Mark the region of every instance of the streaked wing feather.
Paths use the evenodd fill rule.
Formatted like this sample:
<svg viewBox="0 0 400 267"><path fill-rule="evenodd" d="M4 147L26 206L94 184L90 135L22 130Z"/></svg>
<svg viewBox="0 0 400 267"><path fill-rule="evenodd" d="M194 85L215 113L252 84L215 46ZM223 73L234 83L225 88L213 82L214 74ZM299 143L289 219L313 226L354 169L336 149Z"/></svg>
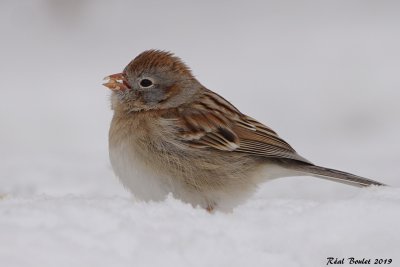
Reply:
<svg viewBox="0 0 400 267"><path fill-rule="evenodd" d="M256 130L242 127L243 124L235 124L233 127L234 132L237 134L240 140L240 147L235 151L242 152L252 154L260 156L269 157L287 158L309 163L311 163L308 160L297 154L297 152L286 142L277 135L278 134L268 127L249 117L244 115L242 119L252 123Z"/></svg>
<svg viewBox="0 0 400 267"><path fill-rule="evenodd" d="M211 148L226 151L232 151L264 157L292 159L308 163L311 163L296 153L296 152L290 145L279 137L276 132L252 118L241 113L230 103L218 95L210 91L206 91L204 95L188 109L181 109L179 113L180 117L183 118L182 123L177 127L181 137L184 141L194 147L203 148Z"/></svg>

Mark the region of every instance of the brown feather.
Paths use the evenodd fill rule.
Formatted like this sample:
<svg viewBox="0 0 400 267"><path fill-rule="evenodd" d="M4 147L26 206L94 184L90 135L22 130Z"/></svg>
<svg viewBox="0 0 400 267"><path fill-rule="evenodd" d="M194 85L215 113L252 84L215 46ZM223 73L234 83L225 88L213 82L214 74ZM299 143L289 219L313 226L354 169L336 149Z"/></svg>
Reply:
<svg viewBox="0 0 400 267"><path fill-rule="evenodd" d="M179 117L184 118L178 121L184 122L179 125L180 137L186 142L195 147L214 149L225 151L233 151L262 157L275 158L284 158L297 160L303 162L309 163L309 161L297 154L295 150L286 142L282 139L271 129L252 118L241 113L230 103L215 93L205 90L202 96L186 108L180 108Z"/></svg>
<svg viewBox="0 0 400 267"><path fill-rule="evenodd" d="M142 53L129 63L122 75L130 90L113 90L111 98L114 115L110 131L110 159L115 172L123 184L133 192L138 199L147 200L163 200L170 192L176 197L195 206L199 205L210 210L217 208L230 209L254 192L258 184L268 179L309 174L334 181L362 186L383 184L344 172L313 165L303 158L273 130L254 119L243 114L224 98L205 88L194 78L189 69L181 60L170 53L157 50L150 50ZM139 81L145 77L154 81L153 88L142 88Z"/></svg>

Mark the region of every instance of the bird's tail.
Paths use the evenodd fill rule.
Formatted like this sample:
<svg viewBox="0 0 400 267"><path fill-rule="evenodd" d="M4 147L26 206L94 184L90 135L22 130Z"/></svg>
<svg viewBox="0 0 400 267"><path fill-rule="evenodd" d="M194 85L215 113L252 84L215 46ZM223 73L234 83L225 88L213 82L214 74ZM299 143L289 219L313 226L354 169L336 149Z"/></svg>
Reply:
<svg viewBox="0 0 400 267"><path fill-rule="evenodd" d="M313 176L333 181L350 185L354 186L363 187L373 185L381 186L385 186L385 184L366 178L348 173L342 171L331 169L310 164L291 164L288 168L304 174L309 174Z"/></svg>

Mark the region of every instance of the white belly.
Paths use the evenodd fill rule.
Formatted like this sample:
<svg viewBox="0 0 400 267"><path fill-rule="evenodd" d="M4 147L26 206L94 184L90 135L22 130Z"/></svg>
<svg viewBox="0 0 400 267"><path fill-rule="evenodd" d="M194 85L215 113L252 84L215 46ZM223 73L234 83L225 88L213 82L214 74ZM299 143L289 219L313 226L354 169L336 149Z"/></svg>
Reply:
<svg viewBox="0 0 400 267"><path fill-rule="evenodd" d="M136 198L147 201L150 200L159 201L165 199L169 192L173 192L176 188L171 178L164 174L159 170L152 168L144 157L141 156L139 152L132 148L132 145L122 143L115 146L110 146L109 152L110 156L110 160L114 171L124 186L133 193Z"/></svg>

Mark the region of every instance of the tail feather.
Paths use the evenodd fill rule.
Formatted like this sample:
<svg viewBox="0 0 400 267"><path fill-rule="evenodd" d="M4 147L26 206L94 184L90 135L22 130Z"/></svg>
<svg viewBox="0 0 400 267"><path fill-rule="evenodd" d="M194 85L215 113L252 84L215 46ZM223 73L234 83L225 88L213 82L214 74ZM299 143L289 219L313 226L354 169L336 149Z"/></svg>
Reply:
<svg viewBox="0 0 400 267"><path fill-rule="evenodd" d="M293 164L288 168L297 171L301 173L309 174L313 176L333 181L359 187L364 187L372 185L385 186L385 184L366 178L341 171L327 168L314 165L304 164Z"/></svg>

